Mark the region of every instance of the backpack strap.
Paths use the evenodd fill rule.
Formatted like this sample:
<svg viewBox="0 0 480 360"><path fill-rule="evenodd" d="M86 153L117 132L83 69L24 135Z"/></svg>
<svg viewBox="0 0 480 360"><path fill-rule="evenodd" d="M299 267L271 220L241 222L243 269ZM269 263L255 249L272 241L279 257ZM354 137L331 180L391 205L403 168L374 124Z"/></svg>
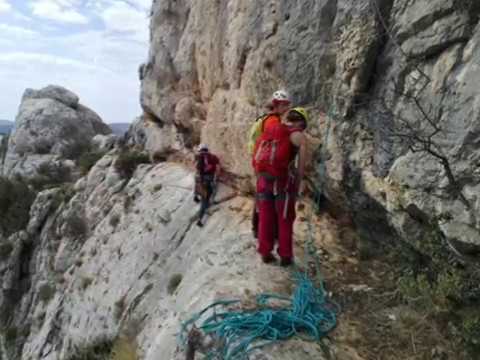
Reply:
<svg viewBox="0 0 480 360"><path fill-rule="evenodd" d="M200 174L201 175L203 176L205 172L206 168L206 165L207 167L208 163L205 158L207 154L208 153L201 153L198 155L198 159L197 168Z"/></svg>
<svg viewBox="0 0 480 360"><path fill-rule="evenodd" d="M206 153L202 156L204 157L203 159L204 165L204 169L207 168L208 168L209 164L209 157L210 157L208 153Z"/></svg>
<svg viewBox="0 0 480 360"><path fill-rule="evenodd" d="M280 115L276 113L268 113L270 114L266 114L262 115L262 122L261 129L262 133L264 132L265 128L265 123L268 118L272 116L278 117L280 121Z"/></svg>

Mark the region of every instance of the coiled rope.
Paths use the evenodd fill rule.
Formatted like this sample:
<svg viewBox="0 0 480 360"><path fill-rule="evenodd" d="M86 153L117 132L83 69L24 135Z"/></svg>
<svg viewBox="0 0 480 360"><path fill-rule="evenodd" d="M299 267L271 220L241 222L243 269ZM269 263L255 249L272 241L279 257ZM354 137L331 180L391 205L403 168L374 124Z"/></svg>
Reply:
<svg viewBox="0 0 480 360"><path fill-rule="evenodd" d="M293 275L296 283L296 290L291 298L275 294L262 294L256 297L257 310L228 310L229 305L240 304L240 300L221 300L210 305L182 324L179 336L179 342L182 347L186 346L189 341L188 336L192 328L200 330L204 335L211 335L215 341L215 345L205 352L205 359L212 360L245 360L251 352L267 345L297 336L305 340L318 341L335 328L337 321L338 306L330 299L324 287L324 282L321 277L319 261L315 251L312 226L309 220L309 237L305 243L305 270L296 267ZM313 264L315 268L310 270L307 268ZM276 300L276 304L272 305L272 300ZM284 306L279 306L278 301ZM202 324L197 326L197 321ZM218 312L220 308L224 310Z"/></svg>

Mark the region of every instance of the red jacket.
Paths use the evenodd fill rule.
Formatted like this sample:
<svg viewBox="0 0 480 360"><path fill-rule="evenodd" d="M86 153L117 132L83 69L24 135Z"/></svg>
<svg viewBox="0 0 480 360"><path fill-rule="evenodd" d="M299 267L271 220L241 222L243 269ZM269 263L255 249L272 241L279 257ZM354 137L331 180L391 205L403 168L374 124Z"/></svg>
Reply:
<svg viewBox="0 0 480 360"><path fill-rule="evenodd" d="M217 167L219 164L219 160L217 156L208 152L202 152L196 155L196 164L197 172L201 175L212 175L216 173Z"/></svg>

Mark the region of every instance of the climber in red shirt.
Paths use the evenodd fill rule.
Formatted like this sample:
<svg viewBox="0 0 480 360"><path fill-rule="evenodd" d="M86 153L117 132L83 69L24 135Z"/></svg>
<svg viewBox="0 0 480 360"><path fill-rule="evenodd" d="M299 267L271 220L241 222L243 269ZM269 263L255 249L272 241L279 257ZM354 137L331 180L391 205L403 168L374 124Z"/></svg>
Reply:
<svg viewBox="0 0 480 360"><path fill-rule="evenodd" d="M258 118L249 131L248 146L249 153L252 154L254 150L256 142L263 132L281 123L282 116L288 112L291 107L291 98L287 91L283 90L279 90L274 92L271 99L268 104L268 113ZM254 205L252 216L252 231L255 238L258 238L258 210L256 205Z"/></svg>
<svg viewBox="0 0 480 360"><path fill-rule="evenodd" d="M210 204L211 197L216 187L217 177L220 171L220 163L218 157L209 152L208 146L204 144L200 144L198 149L198 153L196 156L196 168L197 172L194 199L195 202L201 202L201 206L197 226L202 227L203 225L203 218Z"/></svg>
<svg viewBox="0 0 480 360"><path fill-rule="evenodd" d="M278 236L278 247L277 252L281 259L281 266L290 266L293 262L293 227L296 215L295 210L296 200L304 173L306 150L306 139L303 133L307 126L308 116L305 109L298 107L288 111L285 122L265 131L259 138L256 143L252 161L257 177L257 205L259 212L258 251L266 264L275 261L275 257L271 253L274 247L275 234ZM295 160L298 155L298 166L295 168Z"/></svg>

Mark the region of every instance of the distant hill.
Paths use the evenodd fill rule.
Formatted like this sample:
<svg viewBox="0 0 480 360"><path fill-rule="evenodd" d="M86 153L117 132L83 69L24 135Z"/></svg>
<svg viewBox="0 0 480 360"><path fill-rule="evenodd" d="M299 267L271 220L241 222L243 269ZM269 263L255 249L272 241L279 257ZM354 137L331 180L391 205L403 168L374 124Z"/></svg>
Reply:
<svg viewBox="0 0 480 360"><path fill-rule="evenodd" d="M115 135L123 136L128 130L131 124L129 123L110 123L109 126L112 130Z"/></svg>
<svg viewBox="0 0 480 360"><path fill-rule="evenodd" d="M14 124L12 121L4 120L0 120L0 134L3 134L10 133L12 129Z"/></svg>

